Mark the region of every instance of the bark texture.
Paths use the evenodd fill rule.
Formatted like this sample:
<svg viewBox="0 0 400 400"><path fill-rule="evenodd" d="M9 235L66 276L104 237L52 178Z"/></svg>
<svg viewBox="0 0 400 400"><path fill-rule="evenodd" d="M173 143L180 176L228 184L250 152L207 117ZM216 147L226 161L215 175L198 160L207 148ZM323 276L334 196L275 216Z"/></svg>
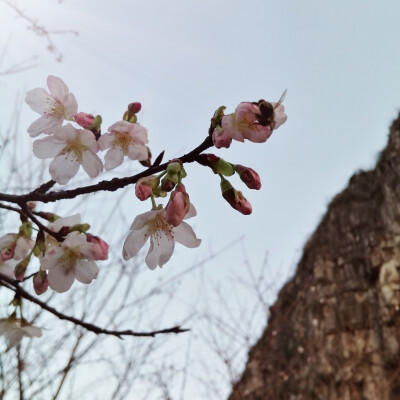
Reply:
<svg viewBox="0 0 400 400"><path fill-rule="evenodd" d="M400 360L399 353L400 331L400 115L390 129L388 145L382 152L374 170L360 172L351 177L347 188L332 200L324 217L307 243L293 279L283 287L276 302L271 308L267 327L258 343L250 350L248 363L241 379L234 387L229 400L306 400L310 399L333 400L400 400Z"/></svg>

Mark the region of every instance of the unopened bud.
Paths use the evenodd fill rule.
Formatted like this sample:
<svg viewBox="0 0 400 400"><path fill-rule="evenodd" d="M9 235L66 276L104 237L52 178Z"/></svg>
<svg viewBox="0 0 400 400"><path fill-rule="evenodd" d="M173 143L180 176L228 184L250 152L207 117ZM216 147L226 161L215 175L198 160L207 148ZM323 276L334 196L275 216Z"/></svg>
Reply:
<svg viewBox="0 0 400 400"><path fill-rule="evenodd" d="M30 260L30 256L28 256L16 265L14 270L14 274L17 280L22 281L23 281L26 270Z"/></svg>
<svg viewBox="0 0 400 400"><path fill-rule="evenodd" d="M222 194L226 201L235 209L245 215L249 215L252 211L252 207L249 201L245 198L241 192L236 190L230 183L230 182L225 179L221 180L221 188Z"/></svg>
<svg viewBox="0 0 400 400"><path fill-rule="evenodd" d="M33 285L36 295L40 295L46 292L48 288L48 280L46 271L39 270L34 276L33 279Z"/></svg>
<svg viewBox="0 0 400 400"><path fill-rule="evenodd" d="M83 112L81 112L74 115L74 119L77 124L86 129L90 129L88 128L91 127L94 122L95 118L92 114L88 114Z"/></svg>
<svg viewBox="0 0 400 400"><path fill-rule="evenodd" d="M158 181L156 177L154 176L147 176L149 177L144 177L139 179L136 184L135 187L135 194L138 199L142 201L143 201L147 200L151 195L154 188L158 186Z"/></svg>
<svg viewBox="0 0 400 400"><path fill-rule="evenodd" d="M109 246L105 241L98 237L90 234L87 234L87 241L92 244L92 253L96 261L97 260L106 260L108 257L108 252Z"/></svg>
<svg viewBox="0 0 400 400"><path fill-rule="evenodd" d="M240 165L235 165L235 169L237 173L238 173L241 180L245 183L248 188L253 189L259 190L261 187L261 181L259 175L251 168Z"/></svg>
<svg viewBox="0 0 400 400"><path fill-rule="evenodd" d="M188 212L190 207L190 203L189 196L187 193L183 184L179 184L176 188L171 194L170 199L167 205L166 210L165 218L168 223L175 227L181 224L182 221Z"/></svg>
<svg viewBox="0 0 400 400"><path fill-rule="evenodd" d="M213 154L201 154L197 157L196 161L202 165L210 167L216 175L217 173L221 174L225 176L232 176L235 172L234 167L228 162L217 156Z"/></svg>

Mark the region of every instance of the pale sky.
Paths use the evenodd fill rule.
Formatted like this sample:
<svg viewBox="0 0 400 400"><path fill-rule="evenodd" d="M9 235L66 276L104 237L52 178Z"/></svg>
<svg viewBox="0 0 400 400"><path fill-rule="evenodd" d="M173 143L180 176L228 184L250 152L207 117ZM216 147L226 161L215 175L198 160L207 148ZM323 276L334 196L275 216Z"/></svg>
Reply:
<svg viewBox="0 0 400 400"><path fill-rule="evenodd" d="M230 148L214 152L229 161L252 167L260 174L263 186L260 191L250 191L236 179L231 182L253 203L252 216L243 216L232 209L220 196L219 181L208 169L193 164L187 167L186 187L199 214L191 221L198 236L203 239L202 247L194 250L181 247L164 268L150 273L157 277L175 268L180 269L243 235L248 260L254 265L261 265L267 252L271 271L279 277L279 284L288 279L301 255L301 249L321 218L333 196L344 188L351 175L359 169L367 169L373 166L378 153L385 145L390 123L397 115L400 105L399 2L388 0L379 3L371 0L303 1L235 0L173 1L101 0L81 1L21 0L16 3L28 14L51 30L77 30L80 36L65 33L52 35L57 51L63 54L63 62L57 63L54 56L46 51L46 40L27 31L27 23L0 1L0 47L7 45L0 71L22 60L37 56L36 67L20 74L0 76L0 130L5 132L17 97L34 87L45 87L46 77L50 74L62 77L76 97L81 111L102 114L103 130L120 118L128 103L139 100L143 106L138 120L148 128L150 145L154 155L165 149L165 159L170 159L189 151L204 140L214 110L224 104L231 113L240 101L277 100L286 88L288 92L284 103L289 120L264 144L234 142ZM238 246L207 265L221 282L232 272L239 273L246 257ZM24 132L36 116L26 105L22 107L20 130ZM136 202L132 214L147 211L149 206ZM31 140L27 133L24 146L30 147Z"/></svg>

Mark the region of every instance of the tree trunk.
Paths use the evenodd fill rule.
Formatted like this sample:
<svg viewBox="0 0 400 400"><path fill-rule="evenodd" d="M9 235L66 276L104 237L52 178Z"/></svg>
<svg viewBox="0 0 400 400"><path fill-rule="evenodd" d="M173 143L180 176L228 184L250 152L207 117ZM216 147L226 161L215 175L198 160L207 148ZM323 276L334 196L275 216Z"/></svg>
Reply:
<svg viewBox="0 0 400 400"><path fill-rule="evenodd" d="M400 116L391 127L388 144L381 154L375 170L356 173L350 180L347 188L334 198L321 222L307 243L293 279L283 287L276 302L271 308L267 327L258 343L250 350L248 363L241 379L234 387L229 400L307 400L311 399L332 400L391 400L400 399L400 364L399 360L400 322Z"/></svg>

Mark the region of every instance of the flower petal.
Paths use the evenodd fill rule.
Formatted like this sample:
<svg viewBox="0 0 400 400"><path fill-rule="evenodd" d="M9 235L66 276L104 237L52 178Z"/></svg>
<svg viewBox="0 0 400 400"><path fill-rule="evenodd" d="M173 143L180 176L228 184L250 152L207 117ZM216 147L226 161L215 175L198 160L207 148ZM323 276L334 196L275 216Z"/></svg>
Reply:
<svg viewBox="0 0 400 400"><path fill-rule="evenodd" d="M54 100L46 90L42 88L36 88L27 92L25 99L25 101L30 107L34 111L38 113L43 115L48 108L49 104L54 103Z"/></svg>
<svg viewBox="0 0 400 400"><path fill-rule="evenodd" d="M49 169L52 179L58 183L62 185L68 183L73 176L75 176L79 169L80 164L75 154L71 152L65 154L61 154L54 159L50 164Z"/></svg>
<svg viewBox="0 0 400 400"><path fill-rule="evenodd" d="M52 136L44 138L35 140L33 144L33 152L35 156L41 159L50 158L54 157L61 153L61 152L65 146L65 143L58 140Z"/></svg>
<svg viewBox="0 0 400 400"><path fill-rule="evenodd" d="M48 273L48 280L50 288L51 288L57 292L62 293L68 291L71 287L74 281L75 277L75 273L74 269L66 269L63 264L59 264L54 268L50 269Z"/></svg>
<svg viewBox="0 0 400 400"><path fill-rule="evenodd" d="M54 268L59 265L60 259L63 256L64 252L62 248L58 247L52 249L47 251L45 255L41 260L41 270L50 270Z"/></svg>
<svg viewBox="0 0 400 400"><path fill-rule="evenodd" d="M64 103L69 92L68 88L62 79L51 75L47 77L47 84L51 94L59 103Z"/></svg>
<svg viewBox="0 0 400 400"><path fill-rule="evenodd" d="M191 226L184 222L182 222L179 226L174 228L174 237L176 241L189 248L194 248L200 246L201 242L201 239L198 239L195 234Z"/></svg>
<svg viewBox="0 0 400 400"><path fill-rule="evenodd" d="M166 235L165 231L157 231L156 241L152 235L150 242L150 248L148 253L145 259L145 261L150 270L154 270L158 264L161 268L170 259L173 253L175 243L173 237L170 233Z"/></svg>
<svg viewBox="0 0 400 400"><path fill-rule="evenodd" d="M146 242L149 237L146 235L148 227L145 226L138 230L132 230L127 237L124 243L123 248L123 259L128 260L131 258L135 257Z"/></svg>
<svg viewBox="0 0 400 400"><path fill-rule="evenodd" d="M139 144L129 144L127 152L127 156L132 160L138 160L140 161L147 160L148 156L148 152L146 146Z"/></svg>
<svg viewBox="0 0 400 400"><path fill-rule="evenodd" d="M84 260L80 259L82 260L78 260L75 266L75 278L82 283L88 284L92 282L92 280L96 278L98 274L99 270L98 267L94 261L90 261Z"/></svg>
<svg viewBox="0 0 400 400"><path fill-rule="evenodd" d="M82 166L85 171L89 176L89 177L94 178L98 176L103 170L103 166L102 162L99 157L95 154L88 150L82 152Z"/></svg>
<svg viewBox="0 0 400 400"><path fill-rule="evenodd" d="M61 126L63 122L63 118L51 115L43 115L32 123L28 128L27 131L30 135L31 137L35 137L44 132L56 127Z"/></svg>
<svg viewBox="0 0 400 400"><path fill-rule="evenodd" d="M121 148L122 147L117 146L115 147L111 147L107 152L104 159L105 159L105 169L108 170L115 168L118 166L122 164L124 158L124 154Z"/></svg>

